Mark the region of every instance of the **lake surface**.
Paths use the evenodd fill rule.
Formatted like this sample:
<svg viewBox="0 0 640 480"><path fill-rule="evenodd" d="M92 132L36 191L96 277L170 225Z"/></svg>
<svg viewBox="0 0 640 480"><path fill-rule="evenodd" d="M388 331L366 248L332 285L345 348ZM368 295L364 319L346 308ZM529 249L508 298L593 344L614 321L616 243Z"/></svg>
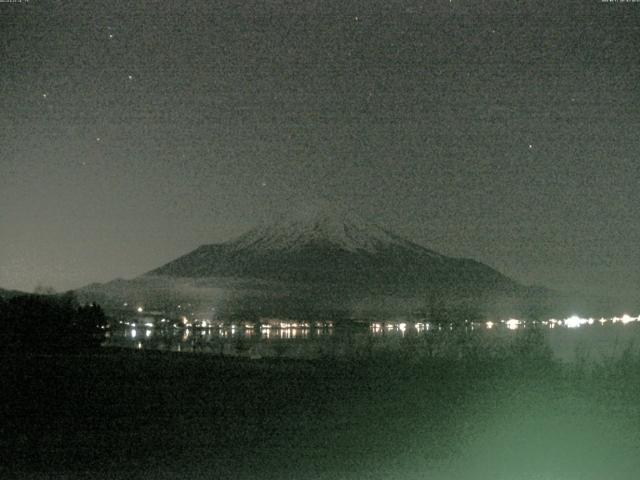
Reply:
<svg viewBox="0 0 640 480"><path fill-rule="evenodd" d="M125 348L199 353L252 358L298 358L303 359L360 357L390 352L419 357L424 354L457 356L464 355L464 344L471 343L490 350L502 345L508 345L535 329L541 333L555 358L565 361L572 361L579 357L597 360L616 358L629 349L636 351L640 345L640 324L637 317L622 316L618 318L594 320L572 317L564 320L528 323L512 319L500 322L468 323L461 326L445 325L438 326L420 322L380 322L330 326L300 325L290 322L274 326L264 326L238 323L211 327L159 327L151 323L132 322L128 325L121 325L110 332L105 345Z"/></svg>
<svg viewBox="0 0 640 480"><path fill-rule="evenodd" d="M162 326L140 317L109 332L108 345L127 348L59 355L8 355L0 365L0 373L12 395L3 407L6 435L0 437L0 478L161 479L239 478L245 480L308 479L315 480L398 479L465 480L628 480L637 478L640 422L640 356L633 356L592 368L575 368L526 351L523 346L547 348L557 357L568 361L582 356L617 358L640 336L640 323L631 317L601 322L575 318L533 325L517 321L467 324L455 327L399 322L344 326L270 325ZM302 361L235 361L239 358L368 358L387 352L396 354L373 361L308 362ZM153 350L199 353L195 354L153 354ZM455 360L420 362L426 356Z"/></svg>

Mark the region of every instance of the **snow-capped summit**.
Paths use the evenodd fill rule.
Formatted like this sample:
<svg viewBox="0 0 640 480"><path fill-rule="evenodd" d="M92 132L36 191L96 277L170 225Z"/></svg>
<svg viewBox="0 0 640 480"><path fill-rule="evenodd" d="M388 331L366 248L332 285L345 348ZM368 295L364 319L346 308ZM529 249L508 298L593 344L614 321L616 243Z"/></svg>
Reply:
<svg viewBox="0 0 640 480"><path fill-rule="evenodd" d="M251 311L258 315L305 315L315 311L318 315L354 308L359 311L364 305L376 311L409 312L433 298L446 299L455 303L492 301L506 298L510 303L529 294L526 289L494 269L477 261L445 256L405 239L350 211L326 203L309 207L305 205L285 214L276 222L256 228L235 239L222 243L204 245L131 281L110 285L103 290L123 299L128 288L145 295L157 294L165 300L191 296L198 301L230 311Z"/></svg>
<svg viewBox="0 0 640 480"><path fill-rule="evenodd" d="M299 207L283 215L281 219L269 225L258 227L235 239L223 243L205 245L147 274L153 276L163 276L187 278L220 277L266 279L302 282L316 282L349 285L357 284L414 285L417 289L427 284L459 288L463 285L493 285L512 282L492 269L475 261L447 257L403 238L349 211L326 203L310 207Z"/></svg>
<svg viewBox="0 0 640 480"><path fill-rule="evenodd" d="M267 252L279 250L293 250L312 245L322 245L351 252L365 252L373 254L394 246L413 250L418 249L424 254L426 249L404 239L363 218L356 213L325 204L321 205L298 207L292 212L285 214L275 223L256 228L226 244L235 249ZM434 252L429 252L434 255L439 255Z"/></svg>

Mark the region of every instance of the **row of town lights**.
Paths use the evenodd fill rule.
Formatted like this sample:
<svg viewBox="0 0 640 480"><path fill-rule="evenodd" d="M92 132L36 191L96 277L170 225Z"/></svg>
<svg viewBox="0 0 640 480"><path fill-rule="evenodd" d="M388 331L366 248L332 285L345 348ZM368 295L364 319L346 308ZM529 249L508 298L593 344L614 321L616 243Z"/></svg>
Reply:
<svg viewBox="0 0 640 480"><path fill-rule="evenodd" d="M576 328L585 325L592 325L597 321L591 318L584 318L574 315L563 320L551 319L540 322L541 324L552 328L563 325L568 328ZM634 317L624 313L621 317L613 317L609 319L604 318L600 318L598 322L603 325L608 322L625 324L633 322L640 321L640 316ZM309 328L309 322L280 321L277 326L284 329L289 328ZM500 323L506 325L508 329L514 330L527 323L514 317L507 320L500 320ZM386 322L384 326L388 330L393 330L397 327L403 334L407 329L407 322L392 323ZM431 324L427 323L418 322L412 325L419 331L429 330ZM382 332L383 324L377 322L371 323L371 329L375 332ZM194 318L194 322L189 323L187 317L183 315L182 320L183 326L191 326L199 320ZM494 321L487 321L484 326L488 329L492 329L496 324ZM213 326L204 319L200 323L200 327L205 328ZM144 313L144 307L138 306L135 310L139 313ZM271 328L272 324L262 324L260 328ZM253 324L245 323L244 328L254 328ZM153 323L146 323L145 326L153 327ZM122 305L127 306L127 301ZM180 309L182 305L176 305ZM230 326L234 328L235 324Z"/></svg>
<svg viewBox="0 0 640 480"><path fill-rule="evenodd" d="M576 328L585 325L592 325L597 322L603 325L609 322L626 324L634 322L640 322L640 316L635 317L625 314L619 317L615 316L610 318L600 318L598 321L593 318L585 318L574 315L561 320L555 319L551 319L539 322L528 322L514 318L500 320L496 322L492 321L487 321L483 323L487 329L491 329L500 324L505 325L509 330L514 330L529 323L535 324L539 323L546 326L553 328L557 326L564 326L568 328ZM375 333L380 333L385 329L389 331L396 329L403 333L406 331L409 324L402 322L397 323L393 322L382 323L378 322L371 323L371 330ZM432 324L419 322L412 325L419 331L429 330ZM471 322L471 327L478 324Z"/></svg>

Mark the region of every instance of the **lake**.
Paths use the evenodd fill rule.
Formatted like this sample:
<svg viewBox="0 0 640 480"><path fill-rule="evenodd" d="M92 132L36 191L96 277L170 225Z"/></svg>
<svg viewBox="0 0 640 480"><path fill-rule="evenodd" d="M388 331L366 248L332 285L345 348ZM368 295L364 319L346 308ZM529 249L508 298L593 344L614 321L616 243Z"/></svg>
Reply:
<svg viewBox="0 0 640 480"><path fill-rule="evenodd" d="M427 353L432 356L464 356L466 343L471 343L486 349L495 349L501 345L508 346L534 329L541 333L554 357L563 361L572 361L579 357L599 360L618 357L627 350L640 345L640 324L637 317L626 316L595 320L576 317L540 322L526 322L513 319L495 322L467 323L460 325L435 325L425 322L382 322L335 324L328 322L272 322L264 325L249 323L227 323L214 326L165 327L151 322L145 323L132 321L117 327L109 333L105 346L150 350L199 353L252 358L295 358L306 359L363 357L385 353L413 355L419 358Z"/></svg>
<svg viewBox="0 0 640 480"><path fill-rule="evenodd" d="M533 325L518 321L466 324L456 327L400 322L324 326L242 325L165 327L148 322L124 325L111 330L106 346L125 347L62 354L6 355L0 365L9 399L2 406L5 436L0 436L0 478L149 479L239 478L245 480L305 479L318 480L392 479L475 480L628 480L637 478L640 416L640 356L621 355L640 333L638 318L623 317L602 322L575 318ZM590 368L550 359L550 354L565 361L592 355L615 360Z"/></svg>

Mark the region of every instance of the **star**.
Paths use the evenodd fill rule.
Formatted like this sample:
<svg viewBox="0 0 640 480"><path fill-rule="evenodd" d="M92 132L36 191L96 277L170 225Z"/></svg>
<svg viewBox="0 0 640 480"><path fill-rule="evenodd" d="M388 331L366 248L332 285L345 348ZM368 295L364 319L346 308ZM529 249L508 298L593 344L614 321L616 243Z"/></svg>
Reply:
<svg viewBox="0 0 640 480"><path fill-rule="evenodd" d="M530 143L528 146L529 149L532 149L533 147L532 143L531 145Z"/></svg>
<svg viewBox="0 0 640 480"><path fill-rule="evenodd" d="M98 143L101 142L101 138L100 137L96 137L96 140Z"/></svg>
<svg viewBox="0 0 640 480"><path fill-rule="evenodd" d="M110 33L109 33L108 37L109 39L113 39L114 37L114 35Z"/></svg>
<svg viewBox="0 0 640 480"><path fill-rule="evenodd" d="M131 80L133 80L133 76L132 75L128 75L128 79Z"/></svg>
<svg viewBox="0 0 640 480"><path fill-rule="evenodd" d="M42 96L45 100L46 99L48 95L46 94L48 93L43 93Z"/></svg>

